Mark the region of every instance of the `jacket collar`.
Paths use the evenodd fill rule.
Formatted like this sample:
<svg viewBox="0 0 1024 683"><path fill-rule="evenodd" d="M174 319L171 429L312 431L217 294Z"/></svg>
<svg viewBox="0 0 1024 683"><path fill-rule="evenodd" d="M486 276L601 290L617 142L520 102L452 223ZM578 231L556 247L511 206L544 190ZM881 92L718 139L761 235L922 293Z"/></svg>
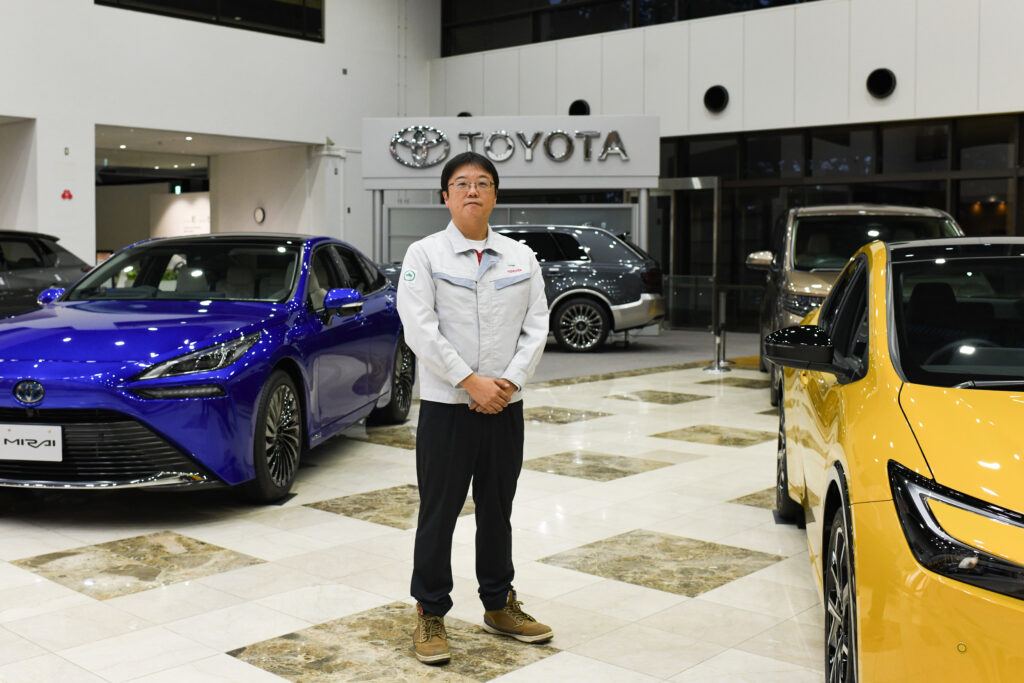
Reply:
<svg viewBox="0 0 1024 683"><path fill-rule="evenodd" d="M453 221L450 221L445 230L445 234L455 253L459 253L474 250L474 248L467 239L455 225ZM496 234L488 225L488 232L484 242L484 250L496 253L501 254Z"/></svg>

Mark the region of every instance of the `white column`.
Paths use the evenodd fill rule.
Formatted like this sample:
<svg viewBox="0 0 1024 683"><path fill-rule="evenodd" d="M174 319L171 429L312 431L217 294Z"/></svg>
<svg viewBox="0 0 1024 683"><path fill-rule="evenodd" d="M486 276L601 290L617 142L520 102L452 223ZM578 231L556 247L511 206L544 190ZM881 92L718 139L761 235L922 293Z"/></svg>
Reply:
<svg viewBox="0 0 1024 683"><path fill-rule="evenodd" d="M95 191L95 127L92 122L79 119L44 118L35 120L35 140L33 160L35 164L37 223L32 229L60 237L62 246L87 262L94 263L96 246Z"/></svg>

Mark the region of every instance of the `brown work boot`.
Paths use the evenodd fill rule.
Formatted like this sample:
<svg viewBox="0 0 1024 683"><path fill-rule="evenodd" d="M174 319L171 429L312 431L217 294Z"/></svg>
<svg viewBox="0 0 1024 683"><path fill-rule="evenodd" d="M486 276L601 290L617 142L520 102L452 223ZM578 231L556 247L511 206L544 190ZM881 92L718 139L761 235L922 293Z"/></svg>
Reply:
<svg viewBox="0 0 1024 683"><path fill-rule="evenodd" d="M413 638L416 657L422 662L433 664L443 663L449 661L450 653L443 616L424 613L421 605L417 604L418 622Z"/></svg>
<svg viewBox="0 0 1024 683"><path fill-rule="evenodd" d="M509 591L506 606L500 610L485 610L483 627L485 631L494 634L507 635L521 641L533 643L546 641L553 637L552 629L548 626L538 622L531 616L522 611L521 607L522 603L516 599L516 593L514 589Z"/></svg>

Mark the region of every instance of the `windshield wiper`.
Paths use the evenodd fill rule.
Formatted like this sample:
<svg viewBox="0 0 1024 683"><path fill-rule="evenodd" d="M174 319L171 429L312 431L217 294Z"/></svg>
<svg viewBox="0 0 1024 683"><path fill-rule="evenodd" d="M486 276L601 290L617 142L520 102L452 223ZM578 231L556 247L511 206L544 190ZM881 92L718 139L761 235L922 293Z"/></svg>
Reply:
<svg viewBox="0 0 1024 683"><path fill-rule="evenodd" d="M978 388L1001 387L1024 386L1024 379L1016 380L968 380L953 386L953 388Z"/></svg>

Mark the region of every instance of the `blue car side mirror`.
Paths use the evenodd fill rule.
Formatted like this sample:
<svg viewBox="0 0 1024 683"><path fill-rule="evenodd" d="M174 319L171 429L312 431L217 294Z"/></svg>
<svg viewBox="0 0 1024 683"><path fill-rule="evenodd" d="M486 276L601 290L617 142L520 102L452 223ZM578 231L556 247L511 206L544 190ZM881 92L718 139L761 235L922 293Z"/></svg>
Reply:
<svg viewBox="0 0 1024 683"><path fill-rule="evenodd" d="M52 302L65 293L65 288L58 288L49 288L42 291L37 298L37 304L44 305Z"/></svg>
<svg viewBox="0 0 1024 683"><path fill-rule="evenodd" d="M324 300L324 306L325 312L329 315L336 313L342 316L350 315L361 312L363 305L363 297L357 290L348 288L336 288L328 291Z"/></svg>

